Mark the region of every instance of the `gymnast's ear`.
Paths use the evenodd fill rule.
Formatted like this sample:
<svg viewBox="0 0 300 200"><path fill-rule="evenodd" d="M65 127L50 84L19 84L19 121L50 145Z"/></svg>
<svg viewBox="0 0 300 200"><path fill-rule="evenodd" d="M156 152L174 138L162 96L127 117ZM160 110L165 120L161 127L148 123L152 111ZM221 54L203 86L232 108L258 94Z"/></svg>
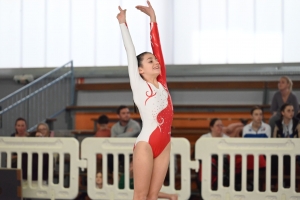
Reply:
<svg viewBox="0 0 300 200"><path fill-rule="evenodd" d="M140 76L141 75L144 73L144 70L142 66L141 66L139 67L138 68Z"/></svg>

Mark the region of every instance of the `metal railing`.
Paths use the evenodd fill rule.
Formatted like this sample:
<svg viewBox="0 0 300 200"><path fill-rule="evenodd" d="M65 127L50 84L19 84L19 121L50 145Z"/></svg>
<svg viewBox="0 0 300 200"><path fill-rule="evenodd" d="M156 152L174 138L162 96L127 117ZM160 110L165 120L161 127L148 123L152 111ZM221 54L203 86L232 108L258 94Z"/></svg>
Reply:
<svg viewBox="0 0 300 200"><path fill-rule="evenodd" d="M73 105L74 101L74 80L73 61L71 61L60 67L56 68L23 87L0 100L0 106L3 108L0 112L0 136L8 136L14 132L15 132L15 120L20 117L26 119L28 131L32 131L38 123L47 121L45 119L54 118L64 111L66 106Z"/></svg>

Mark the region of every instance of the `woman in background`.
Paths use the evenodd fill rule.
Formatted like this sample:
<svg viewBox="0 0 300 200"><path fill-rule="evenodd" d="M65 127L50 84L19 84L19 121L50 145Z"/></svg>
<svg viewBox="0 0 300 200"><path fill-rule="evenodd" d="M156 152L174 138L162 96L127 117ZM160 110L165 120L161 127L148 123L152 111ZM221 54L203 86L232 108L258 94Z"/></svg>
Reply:
<svg viewBox="0 0 300 200"><path fill-rule="evenodd" d="M271 111L273 115L270 119L269 122L270 127L271 125L271 132L273 133L275 126L275 122L280 119L281 113L280 108L281 110L282 105L286 103L293 105L294 109L294 117L296 117L298 113L299 109L299 105L298 100L296 96L292 91L293 82L290 78L286 76L282 76L279 81L278 84L278 91L274 94L271 105Z"/></svg>
<svg viewBox="0 0 300 200"><path fill-rule="evenodd" d="M273 137L278 138L300 138L300 129L299 118L298 120L295 116L294 118L294 108L292 104L289 104L287 103L282 105L280 111L281 115L280 119L275 122L275 128L273 133Z"/></svg>
<svg viewBox="0 0 300 200"><path fill-rule="evenodd" d="M15 122L15 133L11 134L12 137L25 137L29 136L29 133L27 131L27 123L25 119L20 117L21 118L17 118Z"/></svg>
<svg viewBox="0 0 300 200"><path fill-rule="evenodd" d="M229 137L223 132L224 128L224 127L221 119L217 118L213 118L210 122L209 124L211 132L208 133L201 136L201 138L205 138L218 137Z"/></svg>
<svg viewBox="0 0 300 200"><path fill-rule="evenodd" d="M39 123L37 126L36 135L34 136L39 137L50 137L50 133L49 126L45 123Z"/></svg>

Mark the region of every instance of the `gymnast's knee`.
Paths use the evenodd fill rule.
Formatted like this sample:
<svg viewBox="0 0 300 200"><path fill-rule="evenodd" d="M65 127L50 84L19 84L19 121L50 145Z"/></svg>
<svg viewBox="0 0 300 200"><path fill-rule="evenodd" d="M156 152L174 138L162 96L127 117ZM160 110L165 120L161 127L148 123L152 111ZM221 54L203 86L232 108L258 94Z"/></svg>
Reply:
<svg viewBox="0 0 300 200"><path fill-rule="evenodd" d="M147 200L157 200L158 198L158 194L156 193L149 193L147 197Z"/></svg>
<svg viewBox="0 0 300 200"><path fill-rule="evenodd" d="M136 192L135 190L134 195L134 196L133 200L148 200L147 197L147 193L143 192Z"/></svg>

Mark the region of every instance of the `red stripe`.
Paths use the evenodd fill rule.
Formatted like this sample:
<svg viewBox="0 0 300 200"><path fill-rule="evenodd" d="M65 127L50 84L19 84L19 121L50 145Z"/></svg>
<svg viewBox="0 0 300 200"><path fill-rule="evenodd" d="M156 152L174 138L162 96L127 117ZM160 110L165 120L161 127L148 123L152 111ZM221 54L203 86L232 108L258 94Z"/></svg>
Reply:
<svg viewBox="0 0 300 200"><path fill-rule="evenodd" d="M153 157L156 158L164 149L168 144L170 142L171 136L171 127L173 119L173 111L171 99L169 94L168 101L168 106L158 114L157 118L157 122L162 124L157 127L152 133L149 139L149 143L152 148L153 153Z"/></svg>

